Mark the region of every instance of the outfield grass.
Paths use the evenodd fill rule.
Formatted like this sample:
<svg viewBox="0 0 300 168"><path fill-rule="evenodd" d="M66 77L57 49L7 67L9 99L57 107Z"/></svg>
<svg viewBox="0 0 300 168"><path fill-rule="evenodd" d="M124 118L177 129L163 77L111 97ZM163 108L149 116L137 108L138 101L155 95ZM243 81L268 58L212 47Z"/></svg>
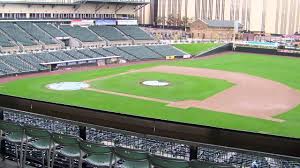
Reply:
<svg viewBox="0 0 300 168"><path fill-rule="evenodd" d="M220 45L221 44L211 43L196 43L192 44L176 44L174 45L175 47L192 55L196 55L202 53L200 52L208 51L208 50L216 47Z"/></svg>
<svg viewBox="0 0 300 168"><path fill-rule="evenodd" d="M74 72L61 75L53 75L41 77L29 78L7 83L8 84L1 84L0 92L4 94L14 95L29 98L90 108L108 110L114 112L159 119L166 120L203 125L254 132L259 132L276 135L300 138L300 106L288 112L276 117L287 121L281 123L248 117L239 116L230 114L192 108L185 110L166 106L162 103L147 101L131 98L80 90L81 91L56 91L48 90L45 86L50 83L65 81L80 81L92 79L103 76L121 73L126 71L159 65L163 64L168 65L196 67L226 70L228 71L241 72L265 78L283 83L295 89L300 89L300 59L295 58L263 56L252 54L229 54L223 56L200 60L189 60L155 63L151 63L106 69L87 71L74 73Z"/></svg>
<svg viewBox="0 0 300 168"><path fill-rule="evenodd" d="M215 94L228 88L232 86L232 84L222 80L212 79L206 78L181 75L161 73L151 72L140 72L136 73L132 73L101 80L95 81L91 83L92 87L98 89L130 94L135 95L173 101L188 100L202 100ZM140 83L147 80L156 80L165 81L169 82L170 86L160 87L152 87L143 85Z"/></svg>

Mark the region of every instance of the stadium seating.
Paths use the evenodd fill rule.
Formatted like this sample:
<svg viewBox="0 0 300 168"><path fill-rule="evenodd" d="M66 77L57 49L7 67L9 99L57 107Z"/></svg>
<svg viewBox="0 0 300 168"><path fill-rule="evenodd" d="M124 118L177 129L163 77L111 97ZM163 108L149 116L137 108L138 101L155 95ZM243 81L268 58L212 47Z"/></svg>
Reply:
<svg viewBox="0 0 300 168"><path fill-rule="evenodd" d="M17 22L17 25L20 27L33 37L39 41L40 41L46 44L57 44L57 42L53 40L53 38L45 32L44 31L40 29L32 23L30 22Z"/></svg>
<svg viewBox="0 0 300 168"><path fill-rule="evenodd" d="M32 65L39 70L45 70L49 69L47 67L40 64L40 63L44 63L45 61L39 59L35 56L32 54L21 54L23 55L18 55L19 58L23 60L27 63Z"/></svg>
<svg viewBox="0 0 300 168"><path fill-rule="evenodd" d="M5 36L1 31L0 33L0 46L3 47L11 47L15 46L7 36Z"/></svg>
<svg viewBox="0 0 300 168"><path fill-rule="evenodd" d="M36 23L36 25L37 25L42 29L53 37L57 38L58 37L67 37L70 36L66 34L62 31L56 27L52 24L48 23Z"/></svg>
<svg viewBox="0 0 300 168"><path fill-rule="evenodd" d="M93 51L104 56L104 57L111 56L116 56L116 55L103 49L104 48L95 48L97 49L92 49L92 51Z"/></svg>
<svg viewBox="0 0 300 168"><path fill-rule="evenodd" d="M71 60L75 60L76 59L71 56L67 54L62 51L57 51L53 52L48 52L59 59L63 61Z"/></svg>
<svg viewBox="0 0 300 168"><path fill-rule="evenodd" d="M114 54L117 56L120 56L126 59L126 60L133 61L141 60L136 57L124 51L119 49L120 48L114 47L108 47L110 48L105 48L103 49Z"/></svg>
<svg viewBox="0 0 300 168"><path fill-rule="evenodd" d="M187 54L169 45L152 45L150 46L146 46L150 49L159 54L163 56L182 56Z"/></svg>
<svg viewBox="0 0 300 168"><path fill-rule="evenodd" d="M97 53L92 51L93 50L87 49L80 49L82 50L77 50L80 52L90 58L94 58L103 57L103 55Z"/></svg>
<svg viewBox="0 0 300 168"><path fill-rule="evenodd" d="M159 59L163 57L158 54L154 52L148 48L144 46L128 46L126 47L118 47L119 49L124 51L142 60L151 59Z"/></svg>
<svg viewBox="0 0 300 168"><path fill-rule="evenodd" d="M117 26L117 28L123 32L125 34L129 36L135 40L154 40L150 35L145 32L137 26Z"/></svg>
<svg viewBox="0 0 300 168"><path fill-rule="evenodd" d="M33 72L38 71L38 70L39 69L35 68L29 64L28 64L21 60L15 55L8 55L6 56L1 56L0 59L11 66L15 69L17 69L19 73L29 72Z"/></svg>
<svg viewBox="0 0 300 168"><path fill-rule="evenodd" d="M3 74L3 75L7 75L16 74L17 72L17 70L10 66L5 63L0 59L0 69Z"/></svg>
<svg viewBox="0 0 300 168"><path fill-rule="evenodd" d="M78 39L83 42L96 42L101 41L97 36L88 29L84 27L77 26L61 25L60 28L61 29L68 34L73 37Z"/></svg>
<svg viewBox="0 0 300 168"><path fill-rule="evenodd" d="M47 52L43 53L38 53L34 54L38 59L42 60L47 63L52 62L56 62L61 61L63 60L59 59L56 57L52 55Z"/></svg>
<svg viewBox="0 0 300 168"><path fill-rule="evenodd" d="M37 45L35 44L37 44L32 37L23 31L15 25L16 24L6 22L2 22L1 24L0 22L0 29L3 31L10 37L14 40L25 46Z"/></svg>
<svg viewBox="0 0 300 168"><path fill-rule="evenodd" d="M115 28L112 26L91 26L88 28L97 34L101 37L103 37L108 40L110 41L127 40L129 39L125 36Z"/></svg>
<svg viewBox="0 0 300 168"><path fill-rule="evenodd" d="M64 52L74 58L79 60L80 59L85 59L90 58L85 55L81 53L76 50L68 50Z"/></svg>

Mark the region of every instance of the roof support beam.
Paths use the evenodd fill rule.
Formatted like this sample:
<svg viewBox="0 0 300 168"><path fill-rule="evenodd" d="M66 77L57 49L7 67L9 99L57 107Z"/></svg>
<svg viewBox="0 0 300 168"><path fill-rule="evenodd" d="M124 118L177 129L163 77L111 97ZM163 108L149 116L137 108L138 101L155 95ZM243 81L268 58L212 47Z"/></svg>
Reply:
<svg viewBox="0 0 300 168"><path fill-rule="evenodd" d="M98 4L96 7L95 12L97 12L107 4L105 3L101 4Z"/></svg>
<svg viewBox="0 0 300 168"><path fill-rule="evenodd" d="M146 6L148 4L142 4L144 5L140 5L135 8L134 12L135 12Z"/></svg>
<svg viewBox="0 0 300 168"><path fill-rule="evenodd" d="M116 13L124 7L126 6L126 4L124 5L117 4L116 6L115 13Z"/></svg>

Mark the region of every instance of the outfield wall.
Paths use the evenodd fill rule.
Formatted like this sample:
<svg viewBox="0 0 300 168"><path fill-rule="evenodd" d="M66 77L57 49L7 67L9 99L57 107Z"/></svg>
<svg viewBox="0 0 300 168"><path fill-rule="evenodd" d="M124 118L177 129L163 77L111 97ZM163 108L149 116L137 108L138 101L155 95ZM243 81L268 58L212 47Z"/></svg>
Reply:
<svg viewBox="0 0 300 168"><path fill-rule="evenodd" d="M259 54L263 54L274 55L283 56L300 57L300 53L286 53L278 52L278 50L276 49L259 48L244 47L238 46L237 46L235 49L235 51L240 52L254 53Z"/></svg>

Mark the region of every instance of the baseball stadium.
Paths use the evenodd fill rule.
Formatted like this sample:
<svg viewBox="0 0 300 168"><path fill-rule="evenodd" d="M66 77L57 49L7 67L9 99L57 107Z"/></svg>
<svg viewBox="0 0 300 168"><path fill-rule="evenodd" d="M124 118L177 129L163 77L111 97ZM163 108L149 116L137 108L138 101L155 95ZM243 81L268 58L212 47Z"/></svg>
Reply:
<svg viewBox="0 0 300 168"><path fill-rule="evenodd" d="M0 151L2 158L0 165L4 167L90 168L94 167L129 168L300 168L300 58L299 38L300 18L297 12L300 2L289 0L284 4L279 1L263 0L261 9L255 9L256 0L180 0L176 1L146 0L66 0L20 1L0 1L0 120L1 140ZM279 21L273 22L267 17L275 13ZM282 28L283 22L289 26ZM193 5L192 11L187 10ZM268 3L273 9L268 9Z"/></svg>

